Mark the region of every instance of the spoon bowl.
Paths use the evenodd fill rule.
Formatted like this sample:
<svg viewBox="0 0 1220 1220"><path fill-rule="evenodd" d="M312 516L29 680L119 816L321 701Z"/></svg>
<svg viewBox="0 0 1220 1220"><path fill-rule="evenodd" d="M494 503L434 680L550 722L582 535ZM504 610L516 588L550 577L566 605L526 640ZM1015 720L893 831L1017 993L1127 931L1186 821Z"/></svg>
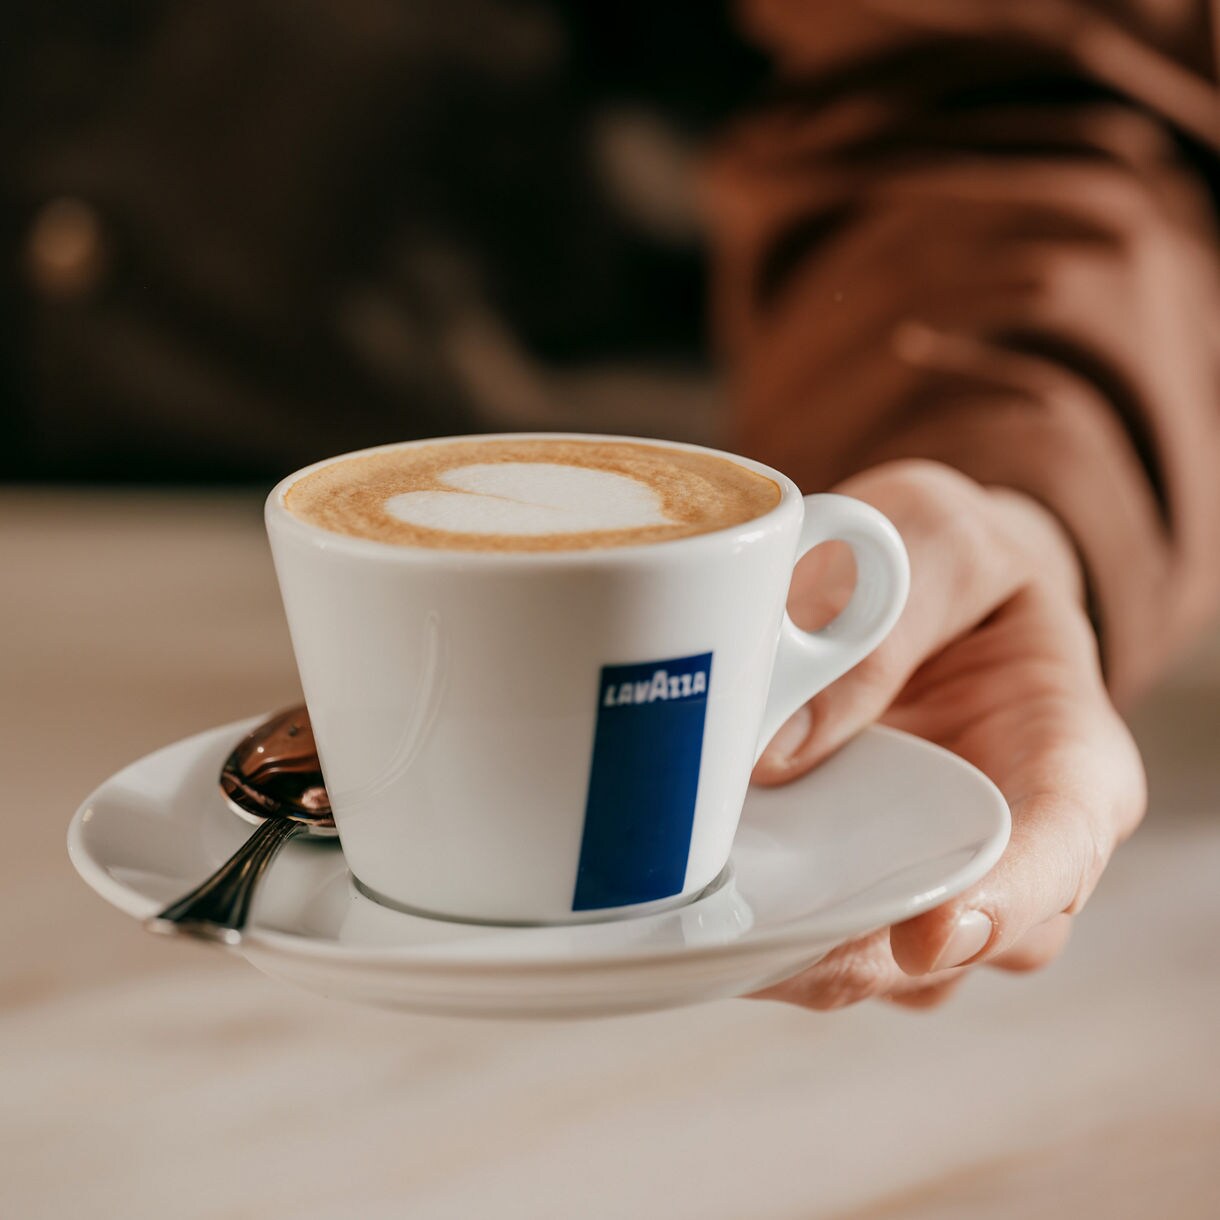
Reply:
<svg viewBox="0 0 1220 1220"><path fill-rule="evenodd" d="M246 820L258 824L273 816L305 823L316 835L337 835L331 813L331 806L322 776L313 733L307 709L299 704L280 712L260 724L236 745L220 770L220 788L231 808Z"/></svg>

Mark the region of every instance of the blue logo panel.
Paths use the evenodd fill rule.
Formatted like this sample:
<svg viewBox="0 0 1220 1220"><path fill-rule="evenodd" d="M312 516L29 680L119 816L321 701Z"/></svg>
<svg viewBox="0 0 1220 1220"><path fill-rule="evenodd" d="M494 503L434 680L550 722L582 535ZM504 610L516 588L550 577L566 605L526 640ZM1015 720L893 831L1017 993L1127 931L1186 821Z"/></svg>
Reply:
<svg viewBox="0 0 1220 1220"><path fill-rule="evenodd" d="M573 910L580 911L652 901L680 893L684 882L697 794L712 653L649 663L602 667L599 687L598 712Z"/></svg>

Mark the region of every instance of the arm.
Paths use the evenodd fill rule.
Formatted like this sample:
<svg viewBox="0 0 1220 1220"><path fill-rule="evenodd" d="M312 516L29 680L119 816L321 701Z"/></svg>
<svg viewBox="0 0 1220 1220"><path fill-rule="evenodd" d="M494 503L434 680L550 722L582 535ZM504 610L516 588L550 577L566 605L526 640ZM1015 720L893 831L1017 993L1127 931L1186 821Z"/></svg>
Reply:
<svg viewBox="0 0 1220 1220"><path fill-rule="evenodd" d="M939 742L983 768L1013 808L1012 842L980 885L924 915L845 946L768 995L822 1009L877 995L922 1006L945 997L975 963L1025 971L1053 959L1119 843L1136 828L1147 803L1139 754L1112 703L1147 684L1216 604L1220 566L1220 275L1208 187L1220 125L1216 91L1106 22L1081 0L860 0L851 4L762 0L744 9L751 33L776 53L782 91L727 138L710 182L720 231L718 320L735 383L739 447L795 474L809 489L830 486L875 504L898 525L912 557L912 594L900 622L875 653L819 695L780 730L755 773L760 783L786 782L814 765L859 729L878 719ZM834 555L813 552L796 570L790 604L794 616L823 617L842 598ZM1149 87L1140 99L1119 92L1127 77Z"/></svg>
<svg viewBox="0 0 1220 1220"><path fill-rule="evenodd" d="M1157 56L1084 3L1011 5L1002 0L875 0L861 3L751 4L743 9L748 34L774 52L780 76L776 99L730 132L710 177L720 256L718 318L739 407L737 447L792 472L809 488L828 486L881 461L912 456L943 461L984 484L1021 490L1056 514L1081 556L1111 692L1122 701L1147 684L1213 609L1220 588L1220 250L1207 180L1220 181L1220 92L1166 56ZM1197 49L1208 41L1183 27L1178 40ZM1119 93L1119 82L1139 83L1145 96Z"/></svg>

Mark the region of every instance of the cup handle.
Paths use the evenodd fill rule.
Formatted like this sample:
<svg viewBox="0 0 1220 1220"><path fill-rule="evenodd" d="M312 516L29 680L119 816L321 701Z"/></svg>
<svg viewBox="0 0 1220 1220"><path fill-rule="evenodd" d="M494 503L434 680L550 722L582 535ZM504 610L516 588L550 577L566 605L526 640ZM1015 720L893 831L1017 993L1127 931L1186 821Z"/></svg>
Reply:
<svg viewBox="0 0 1220 1220"><path fill-rule="evenodd" d="M833 540L845 541L854 553L858 581L849 603L833 621L817 631L801 631L784 612L770 688L755 757L756 761L781 725L804 703L868 655L890 631L904 607L909 587L909 565L906 550L896 529L882 513L862 502L836 493L805 496L805 516L795 561L819 544Z"/></svg>

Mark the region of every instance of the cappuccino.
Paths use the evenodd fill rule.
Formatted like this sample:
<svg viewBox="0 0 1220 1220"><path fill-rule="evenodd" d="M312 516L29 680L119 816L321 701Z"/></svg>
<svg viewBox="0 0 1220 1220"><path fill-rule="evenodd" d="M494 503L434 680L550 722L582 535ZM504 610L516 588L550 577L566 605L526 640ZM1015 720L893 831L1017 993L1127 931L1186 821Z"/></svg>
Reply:
<svg viewBox="0 0 1220 1220"><path fill-rule="evenodd" d="M777 507L782 495L774 480L714 453L624 441L516 437L448 441L377 450L332 462L300 477L284 494L283 505L296 518L323 529L352 537L411 547L447 550L539 552L630 546L690 537L749 522Z"/></svg>

